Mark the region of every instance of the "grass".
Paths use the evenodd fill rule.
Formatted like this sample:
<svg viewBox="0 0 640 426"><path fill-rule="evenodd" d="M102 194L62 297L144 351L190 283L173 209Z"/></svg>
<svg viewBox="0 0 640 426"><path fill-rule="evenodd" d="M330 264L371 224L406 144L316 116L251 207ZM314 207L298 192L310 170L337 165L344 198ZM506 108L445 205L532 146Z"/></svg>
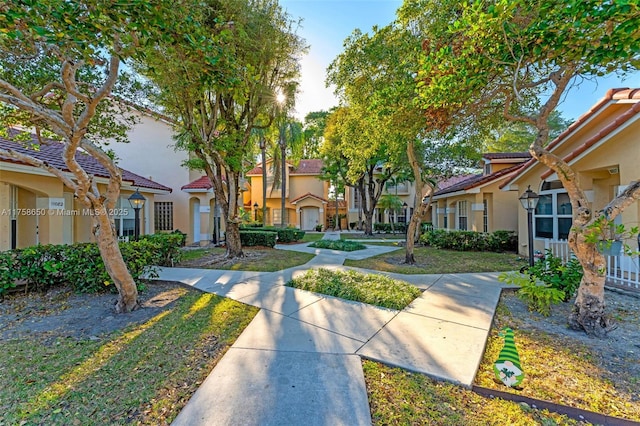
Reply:
<svg viewBox="0 0 640 426"><path fill-rule="evenodd" d="M366 246L360 243L354 241L344 240L319 240L309 245L311 247L336 250L349 252L353 251L366 249Z"/></svg>
<svg viewBox="0 0 640 426"><path fill-rule="evenodd" d="M286 285L292 287L346 299L393 309L401 310L422 293L419 289L405 282L376 274L364 274L353 271L333 271L321 268L307 271L304 275L289 281Z"/></svg>
<svg viewBox="0 0 640 426"><path fill-rule="evenodd" d="M566 417L540 410L533 410L523 405L499 399L487 399L467 389L447 383L433 380L424 375L410 372L371 361L365 360L363 366L373 425L550 425L554 424L573 425L578 423Z"/></svg>
<svg viewBox="0 0 640 426"><path fill-rule="evenodd" d="M312 242L317 241L322 239L324 235L324 233L305 233L305 234L301 242Z"/></svg>
<svg viewBox="0 0 640 426"><path fill-rule="evenodd" d="M375 233L372 235L366 235L362 233L352 233L344 232L340 234L340 238L344 240L355 239L357 240L362 239L379 239L400 240L405 240L405 234L399 232L395 234L391 233Z"/></svg>
<svg viewBox="0 0 640 426"><path fill-rule="evenodd" d="M432 274L455 273L487 272L508 271L518 270L527 263L517 255L510 253L476 252L465 252L435 249L430 247L415 247L414 254L418 264L412 265L403 264L406 252L402 249L361 260L345 260L345 266L350 266L381 271L406 274Z"/></svg>
<svg viewBox="0 0 640 426"><path fill-rule="evenodd" d="M256 313L257 309L214 295L180 289L183 293L173 306L144 323L103 337L99 340L78 340L58 337L53 343L39 342L33 338L26 340L12 340L3 342L3 356L0 362L0 396L3 424L91 425L108 424L168 424L173 420L189 398Z"/></svg>
<svg viewBox="0 0 640 426"><path fill-rule="evenodd" d="M188 253L192 257L188 260L184 260L177 266L184 267L192 267L210 269L251 271L264 272L273 272L301 265L306 263L314 257L314 254L299 252L266 248L250 248L243 248L246 257L228 260L223 257L225 250L222 248L189 250L184 252ZM216 256L218 257L211 258L212 262L208 263L205 257ZM202 259L202 263L197 261Z"/></svg>
<svg viewBox="0 0 640 426"><path fill-rule="evenodd" d="M517 327L518 321L513 318L508 308L501 302L498 307L485 353L475 383L481 386L514 392L535 398L552 401L603 414L640 421L640 406L631 394L637 393L637 386L628 382L625 389L614 387L612 382L606 378L608 373L596 365L596 356L587 345L579 342L552 336L544 332L521 329ZM525 374L522 391L516 391L496 384L493 380L492 366L503 346L503 340L497 334L500 329L508 325L514 329L516 345ZM503 297L516 297L513 295L503 295Z"/></svg>
<svg viewBox="0 0 640 426"><path fill-rule="evenodd" d="M226 250L222 248L198 248L196 249L190 249L182 250L180 259L182 263L183 262L193 261L201 258L207 255L212 254L223 254Z"/></svg>

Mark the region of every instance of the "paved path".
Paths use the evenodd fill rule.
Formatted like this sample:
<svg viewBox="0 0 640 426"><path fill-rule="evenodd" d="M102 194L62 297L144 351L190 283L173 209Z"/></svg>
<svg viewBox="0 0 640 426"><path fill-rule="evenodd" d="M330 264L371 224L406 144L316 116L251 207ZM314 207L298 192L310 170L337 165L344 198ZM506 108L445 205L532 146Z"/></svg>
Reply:
<svg viewBox="0 0 640 426"><path fill-rule="evenodd" d="M160 271L159 279L179 281L205 291L234 299L261 309L176 418L173 425L368 425L371 421L361 363L362 357L401 367L465 386L471 386L482 356L496 305L502 288L495 273L472 274L414 275L387 274L411 283L424 290L423 294L402 311L380 308L283 286L288 280L310 268L355 269L341 266L346 258L360 259L398 248L371 245L365 250L348 253L310 248L305 244L276 246L281 249L316 253L315 257L305 265L273 273L165 268ZM340 234L327 232L325 238L338 239Z"/></svg>

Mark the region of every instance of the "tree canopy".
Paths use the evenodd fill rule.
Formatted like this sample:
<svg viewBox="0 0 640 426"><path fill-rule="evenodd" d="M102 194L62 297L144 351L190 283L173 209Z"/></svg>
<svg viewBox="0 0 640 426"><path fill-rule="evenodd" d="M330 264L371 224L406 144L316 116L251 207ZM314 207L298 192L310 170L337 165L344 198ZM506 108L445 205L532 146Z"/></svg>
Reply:
<svg viewBox="0 0 640 426"><path fill-rule="evenodd" d="M576 171L563 159L546 149L550 134L552 113L567 91L580 79L596 77L614 71L623 72L640 67L640 6L637 2L581 0L560 1L504 0L462 3L446 0L424 0L408 3L407 9L415 13L417 4L424 8L424 14L414 14L416 26L423 37L418 86L419 105L428 112L428 123L447 128L460 116L485 117L499 111L509 121L528 124L536 129L535 137L528 149L535 158L555 172L569 195L573 210L573 222L569 238L569 245L578 258L585 272L569 325L599 336L606 334L613 327L604 310L604 257L596 251L595 244L585 240L588 229L601 218L610 222L626 207L640 198L640 180L631 182L623 193L612 199L600 213L593 213Z"/></svg>

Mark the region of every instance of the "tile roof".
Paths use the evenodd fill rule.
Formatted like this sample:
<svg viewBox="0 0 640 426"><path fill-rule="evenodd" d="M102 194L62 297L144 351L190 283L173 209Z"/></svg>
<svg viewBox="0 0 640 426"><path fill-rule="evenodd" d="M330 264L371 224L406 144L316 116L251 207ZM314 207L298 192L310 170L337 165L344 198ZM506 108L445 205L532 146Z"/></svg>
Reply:
<svg viewBox="0 0 640 426"><path fill-rule="evenodd" d="M63 159L63 145L61 142L48 139L43 139L44 144L40 144L35 134L31 134L31 140L29 143L40 148L37 150L29 149L25 147L20 143L0 137L0 149L12 150L18 153L25 154L47 163L53 167L66 172L70 172ZM75 157L80 166L89 174L105 178L109 177L108 171L93 157L78 150ZM131 186L137 187L171 192L172 189L163 185L129 171L121 168L123 181L131 182ZM16 159L0 156L0 162L29 165Z"/></svg>
<svg viewBox="0 0 640 426"><path fill-rule="evenodd" d="M640 88L613 88L608 90L603 98L602 98L586 112L582 115L563 132L544 148L551 151L556 147L567 139L572 133L595 115L612 101L624 101L631 100L637 102L631 109L638 111L637 103L640 99ZM590 147L605 136L610 133L636 113L626 113L617 119L610 125L606 127L587 141L584 145L591 141ZM537 162L534 157L527 161L519 172L500 185L502 189L512 182L523 172ZM580 153L587 149L589 147L583 147ZM545 176L550 176L553 172Z"/></svg>
<svg viewBox="0 0 640 426"><path fill-rule="evenodd" d="M321 197L308 192L308 193L298 197L291 201L292 204L294 204L301 200L309 197L312 198L316 199L325 203L329 202L325 199Z"/></svg>
<svg viewBox="0 0 640 426"><path fill-rule="evenodd" d="M293 163L287 160L287 163L293 168L289 174L292 175L319 175L323 166L323 163L321 159L304 159L299 161L298 167L293 167ZM246 173L246 175L262 175L262 167L261 163ZM267 164L268 163L274 160L267 160Z"/></svg>
<svg viewBox="0 0 640 426"><path fill-rule="evenodd" d="M502 169L496 172L486 175L480 174L468 176L467 178L445 188L439 190L434 193L434 197L460 191L466 191L471 189L499 179L507 177L509 174L517 172L521 168L527 163L521 163L510 167Z"/></svg>
<svg viewBox="0 0 640 426"><path fill-rule="evenodd" d="M181 190L210 190L213 186L208 176L205 175L193 181L188 184L181 187Z"/></svg>
<svg viewBox="0 0 640 426"><path fill-rule="evenodd" d="M482 155L482 157L489 160L496 159L514 159L531 158L531 154L528 152L499 152L495 153L486 153Z"/></svg>
<svg viewBox="0 0 640 426"><path fill-rule="evenodd" d="M300 160L299 165L293 169L290 173L290 175L319 175L323 166L323 161L320 159L308 159L304 160Z"/></svg>

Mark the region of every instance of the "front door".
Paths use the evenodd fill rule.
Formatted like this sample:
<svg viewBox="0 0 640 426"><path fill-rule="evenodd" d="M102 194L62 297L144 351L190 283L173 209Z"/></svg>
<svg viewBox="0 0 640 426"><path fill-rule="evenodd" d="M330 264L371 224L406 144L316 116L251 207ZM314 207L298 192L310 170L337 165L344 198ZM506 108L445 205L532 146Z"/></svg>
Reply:
<svg viewBox="0 0 640 426"><path fill-rule="evenodd" d="M319 209L315 207L310 207L302 209L303 215L303 230L314 230L316 226L319 222Z"/></svg>

